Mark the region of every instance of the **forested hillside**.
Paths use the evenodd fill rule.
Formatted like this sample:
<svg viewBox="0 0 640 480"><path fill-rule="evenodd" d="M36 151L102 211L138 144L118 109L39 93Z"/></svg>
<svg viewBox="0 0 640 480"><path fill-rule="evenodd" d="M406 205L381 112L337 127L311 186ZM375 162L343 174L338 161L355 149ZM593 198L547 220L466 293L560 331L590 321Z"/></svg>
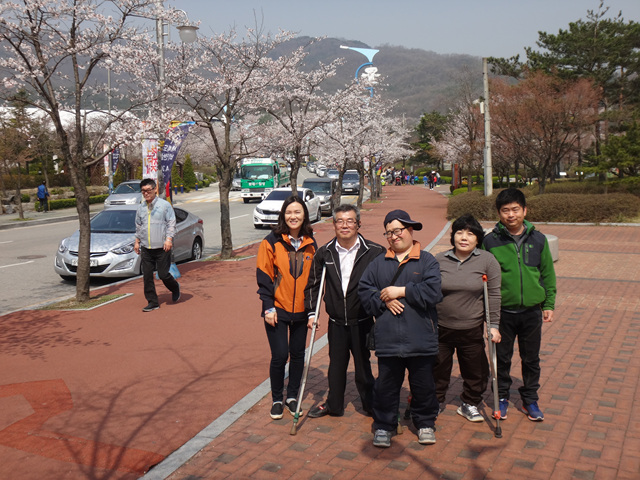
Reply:
<svg viewBox="0 0 640 480"><path fill-rule="evenodd" d="M382 85L375 91L382 96L395 99L399 102L395 113L399 116L405 115L407 125L416 124L423 113L435 110L446 112L456 99L456 91L459 80L465 70L475 72L478 88L482 86L482 71L481 58L468 55L442 55L431 51L386 45L378 46L369 46L357 41L331 38L327 38L309 47L308 65L313 65L319 62L328 63L342 56L347 62L339 68L338 73L326 86L327 90L339 88L352 79L358 67L367 61L364 55L351 50L340 49L340 45L363 48L375 48L380 50L374 58L374 64L381 75ZM298 37L290 47L304 45L310 41L310 37Z"/></svg>

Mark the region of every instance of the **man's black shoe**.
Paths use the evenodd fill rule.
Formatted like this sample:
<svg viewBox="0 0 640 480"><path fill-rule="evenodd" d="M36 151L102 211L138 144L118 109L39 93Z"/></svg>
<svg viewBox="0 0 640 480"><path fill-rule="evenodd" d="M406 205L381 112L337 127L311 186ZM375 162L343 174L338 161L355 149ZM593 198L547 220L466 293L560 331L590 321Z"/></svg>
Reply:
<svg viewBox="0 0 640 480"><path fill-rule="evenodd" d="M330 414L330 413L326 405L327 404L321 404L311 409L307 415L308 417L313 418L320 418Z"/></svg>
<svg viewBox="0 0 640 480"><path fill-rule="evenodd" d="M181 297L180 286L178 282L178 288L176 292L172 292L172 300L174 303L178 301Z"/></svg>
<svg viewBox="0 0 640 480"><path fill-rule="evenodd" d="M141 310L144 312L150 312L152 311L160 308L159 305L148 304L148 305Z"/></svg>

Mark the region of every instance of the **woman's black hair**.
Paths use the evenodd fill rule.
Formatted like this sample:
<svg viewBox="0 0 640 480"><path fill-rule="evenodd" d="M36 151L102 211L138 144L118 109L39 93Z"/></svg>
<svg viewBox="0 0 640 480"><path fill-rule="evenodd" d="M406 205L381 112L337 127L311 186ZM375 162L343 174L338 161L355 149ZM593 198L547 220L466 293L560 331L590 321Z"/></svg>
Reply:
<svg viewBox="0 0 640 480"><path fill-rule="evenodd" d="M289 235L290 231L289 227L286 223L285 218L285 212L288 206L293 203L298 203L302 205L304 213L304 219L300 231L301 236L313 237L313 229L311 225L308 209L302 198L297 195L292 195L285 200L279 214L277 225L274 228L274 233L278 235L284 234Z"/></svg>
<svg viewBox="0 0 640 480"><path fill-rule="evenodd" d="M479 246L482 242L484 237L484 231L480 223L476 220L474 216L470 214L464 214L454 221L451 228L451 245L455 247L455 243L454 239L456 231L464 230L468 230L476 236L478 244Z"/></svg>

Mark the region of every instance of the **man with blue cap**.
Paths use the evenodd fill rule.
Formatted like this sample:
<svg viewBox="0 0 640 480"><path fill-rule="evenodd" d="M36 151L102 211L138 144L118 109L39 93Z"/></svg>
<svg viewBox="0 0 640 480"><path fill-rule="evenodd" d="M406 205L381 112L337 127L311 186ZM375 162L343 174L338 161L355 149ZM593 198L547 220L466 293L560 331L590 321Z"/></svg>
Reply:
<svg viewBox="0 0 640 480"><path fill-rule="evenodd" d="M442 301L440 269L438 263L432 255L422 250L420 243L413 239L413 232L422 230L422 224L411 219L408 213L402 210L395 210L388 213L384 221L384 235L390 245L386 254L376 257L365 270L359 284L359 295L365 311L376 318L374 329L375 350L378 361L378 376L374 385L372 406L375 430L373 444L378 447L390 447L392 434L397 428L400 390L404 381L405 370L409 371L409 382L412 396L411 405L411 416L421 444L435 444L435 420L438 414L439 405L435 392L433 369L438 353L438 341L436 304Z"/></svg>

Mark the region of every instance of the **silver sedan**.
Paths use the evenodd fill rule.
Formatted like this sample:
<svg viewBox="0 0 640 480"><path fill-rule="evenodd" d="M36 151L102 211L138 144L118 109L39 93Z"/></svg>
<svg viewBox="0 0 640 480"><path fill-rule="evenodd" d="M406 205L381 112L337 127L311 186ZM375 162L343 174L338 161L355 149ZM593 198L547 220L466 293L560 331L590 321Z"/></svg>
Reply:
<svg viewBox="0 0 640 480"><path fill-rule="evenodd" d="M135 216L137 205L106 208L91 219L90 277L105 277L114 278L135 276L141 274L140 257L133 249L135 237ZM196 260L201 258L204 245L204 232L202 219L180 208L174 208L176 219L176 233L173 240L173 261ZM77 270L78 256L79 230L61 241L54 262L54 271L66 280L74 280Z"/></svg>

